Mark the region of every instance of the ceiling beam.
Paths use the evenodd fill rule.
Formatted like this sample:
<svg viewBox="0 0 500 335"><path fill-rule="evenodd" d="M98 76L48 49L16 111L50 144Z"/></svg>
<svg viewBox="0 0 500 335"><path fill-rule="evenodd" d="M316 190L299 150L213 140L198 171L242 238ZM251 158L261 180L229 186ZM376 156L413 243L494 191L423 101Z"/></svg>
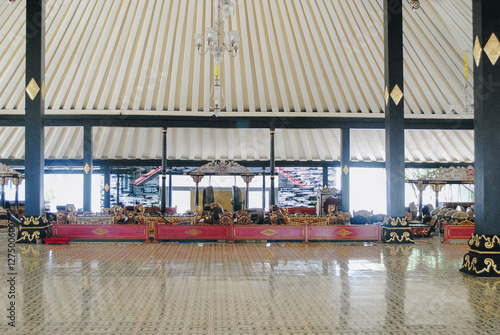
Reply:
<svg viewBox="0 0 500 335"><path fill-rule="evenodd" d="M137 127L202 128L271 128L310 129L336 128L385 129L384 119L379 117L328 117L316 116L312 117L298 116L280 116L246 117L239 116L227 117L222 117L154 115L113 115L109 114L83 115L49 115L45 114L45 126L100 126L104 124L109 127ZM435 129L468 130L473 130L473 119L446 118L405 118L405 129ZM24 126L24 115L12 115L0 114L0 124L4 127L16 126L20 127Z"/></svg>

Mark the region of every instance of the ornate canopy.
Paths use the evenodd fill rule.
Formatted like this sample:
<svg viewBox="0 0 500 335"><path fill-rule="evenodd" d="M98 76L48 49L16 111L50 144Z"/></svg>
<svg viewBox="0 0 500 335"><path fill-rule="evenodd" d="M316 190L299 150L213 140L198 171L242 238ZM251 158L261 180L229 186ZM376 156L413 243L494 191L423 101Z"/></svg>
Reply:
<svg viewBox="0 0 500 335"><path fill-rule="evenodd" d="M228 161L223 160L219 161L213 161L206 164L200 167L189 172L189 173L197 183L201 180L204 175L241 175L245 182L250 182L254 175L254 172L247 168L233 161Z"/></svg>
<svg viewBox="0 0 500 335"><path fill-rule="evenodd" d="M407 182L416 183L420 183L424 184L433 183L474 183L474 175L475 175L473 166L469 166L467 167L449 167L447 168L441 167L435 170L429 172L425 175L417 179L409 180Z"/></svg>
<svg viewBox="0 0 500 335"><path fill-rule="evenodd" d="M12 180L15 184L19 184L24 178L24 176L20 173L16 171L8 166L2 163L0 163L0 185L4 185L8 180Z"/></svg>

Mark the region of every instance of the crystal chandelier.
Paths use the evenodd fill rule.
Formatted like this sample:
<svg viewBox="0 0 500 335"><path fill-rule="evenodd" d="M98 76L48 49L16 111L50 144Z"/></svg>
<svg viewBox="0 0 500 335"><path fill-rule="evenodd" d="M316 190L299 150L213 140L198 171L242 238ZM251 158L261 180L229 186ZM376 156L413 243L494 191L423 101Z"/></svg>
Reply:
<svg viewBox="0 0 500 335"><path fill-rule="evenodd" d="M209 51L214 56L215 64L215 74L214 83L211 92L211 99L213 99L213 106L212 108L216 117L218 113L223 107L223 97L220 84L219 72L220 64L223 60L224 53L226 52L232 57L236 56L239 48L240 36L239 32L234 30L228 32L226 37L224 30L225 22L230 16L234 14L235 4L230 0L215 0L217 4L217 9L214 13L214 26L205 29L205 35L199 34L194 34L196 49L200 55L204 55ZM206 39L206 43L205 50L202 52L203 39Z"/></svg>

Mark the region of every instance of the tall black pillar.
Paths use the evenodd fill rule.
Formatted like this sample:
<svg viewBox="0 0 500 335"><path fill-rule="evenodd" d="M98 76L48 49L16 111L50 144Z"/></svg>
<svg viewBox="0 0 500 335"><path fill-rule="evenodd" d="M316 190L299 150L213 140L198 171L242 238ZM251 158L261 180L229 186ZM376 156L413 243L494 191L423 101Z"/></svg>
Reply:
<svg viewBox="0 0 500 335"><path fill-rule="evenodd" d="M263 179L262 186L262 209L265 210L266 206L266 183L265 179L266 175L266 169L264 166L262 169L262 175Z"/></svg>
<svg viewBox="0 0 500 335"><path fill-rule="evenodd" d="M350 174L349 176L350 169L349 165L350 161L350 129L346 127L341 129L341 191L342 211L346 212L350 212Z"/></svg>
<svg viewBox="0 0 500 335"><path fill-rule="evenodd" d="M270 207L276 205L275 196L275 138L274 140L275 134L275 129L271 127L270 132Z"/></svg>
<svg viewBox="0 0 500 335"><path fill-rule="evenodd" d="M169 171L169 176L168 199L168 206L171 207L172 207L172 190L173 192L172 185L172 168L170 168Z"/></svg>
<svg viewBox="0 0 500 335"><path fill-rule="evenodd" d="M384 0L384 35L385 91L385 122L386 156L387 210L387 214L390 218L389 223L383 228L382 240L387 243L412 243L412 236L405 217L405 179L404 174L405 170L404 143L404 100L403 63L403 0Z"/></svg>
<svg viewBox="0 0 500 335"><path fill-rule="evenodd" d="M44 144L45 84L45 0L26 0L26 69L25 122L25 216L18 233L18 242L35 243L37 239L44 239L48 233L48 223L44 216L44 188L43 184L44 172Z"/></svg>
<svg viewBox="0 0 500 335"><path fill-rule="evenodd" d="M117 179L116 186L117 191L116 194L116 205L120 205L120 174L117 173L116 176L116 181Z"/></svg>
<svg viewBox="0 0 500 335"><path fill-rule="evenodd" d="M250 197L249 189L250 191L249 186L249 182L245 181L246 182L246 186L245 201L245 210L248 210L249 206L249 195Z"/></svg>
<svg viewBox="0 0 500 335"><path fill-rule="evenodd" d="M5 207L5 188L6 178L0 177L1 194L0 205L1 207Z"/></svg>
<svg viewBox="0 0 500 335"><path fill-rule="evenodd" d="M163 127L162 132L163 136L162 141L162 173L161 178L162 182L161 189L161 213L164 214L166 210L166 180L167 158L167 129Z"/></svg>
<svg viewBox="0 0 500 335"><path fill-rule="evenodd" d="M195 210L199 205L199 182L196 182L195 185Z"/></svg>
<svg viewBox="0 0 500 335"><path fill-rule="evenodd" d="M461 271L477 276L500 277L500 226L498 219L500 212L498 200L500 196L500 176L498 172L500 149L500 133L498 129L500 118L500 64L498 60L500 56L500 21L497 16L500 11L500 1L494 0L473 0L473 50L475 67L474 72L474 113L475 153L475 231L469 242L469 252L465 255Z"/></svg>
<svg viewBox="0 0 500 335"><path fill-rule="evenodd" d="M324 165L322 168L323 186L324 187L328 187L328 166Z"/></svg>
<svg viewBox="0 0 500 335"><path fill-rule="evenodd" d="M83 156L83 168L84 172L83 179L83 211L90 212L91 210L92 176L93 169L92 158L92 127L86 124L84 127Z"/></svg>
<svg viewBox="0 0 500 335"><path fill-rule="evenodd" d="M111 180L110 176L111 172L110 166L106 164L107 165L103 165L104 181L104 200L103 207L105 208L109 208L111 207L110 196L110 188Z"/></svg>

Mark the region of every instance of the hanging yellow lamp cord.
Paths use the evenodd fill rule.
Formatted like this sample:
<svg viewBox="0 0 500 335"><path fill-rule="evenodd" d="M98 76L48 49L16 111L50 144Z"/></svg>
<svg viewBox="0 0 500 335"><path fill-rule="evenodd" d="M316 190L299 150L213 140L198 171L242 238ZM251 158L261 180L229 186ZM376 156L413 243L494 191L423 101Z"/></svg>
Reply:
<svg viewBox="0 0 500 335"><path fill-rule="evenodd" d="M466 50L465 55L465 78L467 81L468 77L468 54Z"/></svg>

